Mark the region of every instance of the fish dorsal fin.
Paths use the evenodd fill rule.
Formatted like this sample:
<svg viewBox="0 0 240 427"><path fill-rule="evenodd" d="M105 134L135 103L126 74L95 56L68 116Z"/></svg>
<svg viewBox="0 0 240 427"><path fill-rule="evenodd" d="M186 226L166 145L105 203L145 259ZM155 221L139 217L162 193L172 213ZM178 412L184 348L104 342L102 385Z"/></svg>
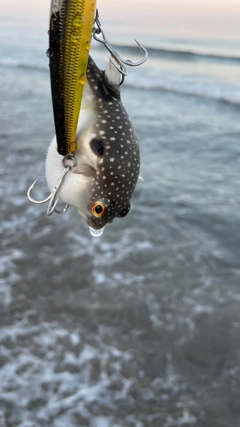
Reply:
<svg viewBox="0 0 240 427"><path fill-rule="evenodd" d="M139 182L144 182L144 178L142 178L139 174L138 181Z"/></svg>
<svg viewBox="0 0 240 427"><path fill-rule="evenodd" d="M115 89L116 88L119 90L120 85L122 80L122 76L121 74L114 65L114 64L111 59L111 56L110 56L107 67L105 71L105 78L108 84Z"/></svg>

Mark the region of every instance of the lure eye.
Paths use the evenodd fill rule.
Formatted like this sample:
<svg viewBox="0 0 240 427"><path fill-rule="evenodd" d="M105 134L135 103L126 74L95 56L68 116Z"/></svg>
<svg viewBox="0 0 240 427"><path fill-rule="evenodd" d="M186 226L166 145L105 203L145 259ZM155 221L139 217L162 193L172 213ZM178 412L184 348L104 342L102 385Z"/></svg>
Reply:
<svg viewBox="0 0 240 427"><path fill-rule="evenodd" d="M100 218L104 216L106 212L107 208L107 207L103 202L99 201L95 203L94 203L92 207L92 212L95 217Z"/></svg>

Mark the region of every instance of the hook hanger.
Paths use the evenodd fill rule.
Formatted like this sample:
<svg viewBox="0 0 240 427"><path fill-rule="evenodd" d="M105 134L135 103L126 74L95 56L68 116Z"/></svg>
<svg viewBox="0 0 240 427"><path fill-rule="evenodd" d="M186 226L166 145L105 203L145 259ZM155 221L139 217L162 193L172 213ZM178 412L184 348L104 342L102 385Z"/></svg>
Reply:
<svg viewBox="0 0 240 427"><path fill-rule="evenodd" d="M127 76L127 71L125 66L123 65L132 66L138 66L142 64L147 60L148 54L147 50L136 40L134 39L139 48L144 51L145 55L144 55L143 59L135 63L128 59L126 60L121 57L111 45L107 40L107 39L104 32L103 32L99 18L99 14L97 9L96 13L96 17L95 20L96 28L93 29L93 38L97 41L103 44L105 47L110 53L112 57L112 61L114 65L117 69L123 76Z"/></svg>
<svg viewBox="0 0 240 427"><path fill-rule="evenodd" d="M37 181L37 180L34 181L32 185L28 188L27 196L30 201L35 204L43 204L49 201L48 207L47 210L47 216L51 216L53 212L60 214L65 213L69 206L70 205L66 204L65 207L59 210L56 207L59 201L59 193L62 186L67 175L72 168L76 166L76 160L74 156L75 155L70 154L66 156L65 156L62 161L64 168L61 179L60 180L58 184L54 188L48 197L42 200L37 201L31 197L31 192L35 185ZM69 165L69 161L73 163Z"/></svg>

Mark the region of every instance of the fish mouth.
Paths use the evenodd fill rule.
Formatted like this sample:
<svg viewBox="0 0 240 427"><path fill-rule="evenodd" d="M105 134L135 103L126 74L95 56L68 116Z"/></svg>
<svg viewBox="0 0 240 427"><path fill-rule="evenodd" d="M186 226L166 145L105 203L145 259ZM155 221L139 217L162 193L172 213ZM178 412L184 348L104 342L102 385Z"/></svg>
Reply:
<svg viewBox="0 0 240 427"><path fill-rule="evenodd" d="M91 235L95 237L99 237L103 234L105 227L105 226L99 229L95 229L89 226L89 230Z"/></svg>

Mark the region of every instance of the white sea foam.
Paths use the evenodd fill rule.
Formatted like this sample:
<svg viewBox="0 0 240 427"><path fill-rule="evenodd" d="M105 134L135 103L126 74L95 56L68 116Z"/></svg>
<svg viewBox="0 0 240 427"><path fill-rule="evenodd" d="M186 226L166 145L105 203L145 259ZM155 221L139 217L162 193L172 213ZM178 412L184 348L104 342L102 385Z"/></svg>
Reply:
<svg viewBox="0 0 240 427"><path fill-rule="evenodd" d="M1 256L0 271L0 305L7 306L12 302L12 287L19 282L21 278L17 272L16 273L15 261L21 260L25 258L24 252L16 249L11 251L6 251L6 253Z"/></svg>
<svg viewBox="0 0 240 427"><path fill-rule="evenodd" d="M46 424L51 417L58 417L56 422L59 426L64 419L69 421L69 417L66 413L62 418L61 411L66 410L70 411L76 408L84 416L89 416L86 405L96 402L102 402L111 408L113 403L127 398L132 383L131 379L124 378L116 368L116 363L122 364L123 360L129 360L128 354L110 346L106 346L100 343L101 350L86 344L78 354L73 348L64 352L64 341L68 335L66 330L62 330L55 324L45 324L40 326L28 327L26 318L13 328L5 328L1 330L1 354L5 357L6 361L0 372L0 390L2 398L7 404L17 405L27 423L28 419L30 402L42 398L42 388L45 389L46 403L35 410L36 416L36 425L41 425L42 421ZM34 336L32 349L18 347L18 341L22 336L30 337ZM15 343L16 353L15 357L8 357L9 352L3 343L10 339ZM59 371L54 348L59 350L64 357L61 371ZM93 367L98 362L100 369L97 381L91 380ZM96 417L95 422L108 424L109 417ZM118 378L120 386L118 390L110 391L111 385ZM58 392L51 393L54 385L58 384ZM15 424L19 424L16 411ZM109 365L107 371L104 361ZM75 338L73 346L77 344Z"/></svg>
<svg viewBox="0 0 240 427"><path fill-rule="evenodd" d="M197 421L196 417L192 415L186 410L184 410L182 416L177 419L175 419L171 416L169 416L167 422L162 426L165 427L179 427L183 425L187 425L191 426L195 425L196 421Z"/></svg>

